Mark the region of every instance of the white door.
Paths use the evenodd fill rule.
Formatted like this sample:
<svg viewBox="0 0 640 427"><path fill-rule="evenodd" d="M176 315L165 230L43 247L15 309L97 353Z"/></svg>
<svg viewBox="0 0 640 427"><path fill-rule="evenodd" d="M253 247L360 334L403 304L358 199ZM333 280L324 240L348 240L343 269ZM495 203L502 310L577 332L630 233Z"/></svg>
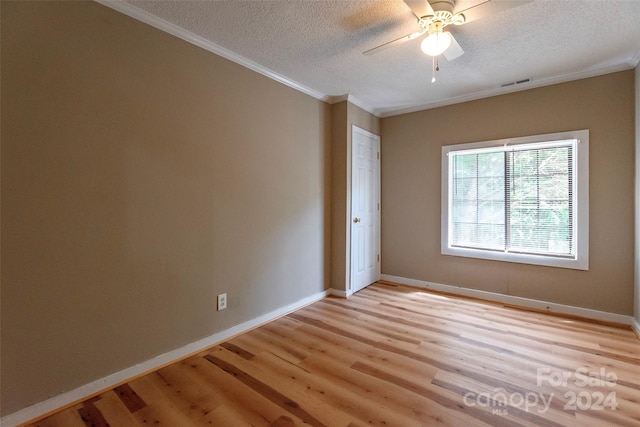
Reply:
<svg viewBox="0 0 640 427"><path fill-rule="evenodd" d="M380 275L380 163L379 155L380 137L353 126L352 131L352 171L351 194L351 280L350 293L355 292L377 281Z"/></svg>

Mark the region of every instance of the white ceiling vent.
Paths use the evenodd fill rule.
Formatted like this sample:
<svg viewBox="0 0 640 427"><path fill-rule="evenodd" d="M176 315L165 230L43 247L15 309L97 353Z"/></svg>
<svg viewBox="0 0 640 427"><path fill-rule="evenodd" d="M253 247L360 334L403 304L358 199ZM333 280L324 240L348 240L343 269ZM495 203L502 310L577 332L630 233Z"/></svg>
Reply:
<svg viewBox="0 0 640 427"><path fill-rule="evenodd" d="M512 82L504 83L500 85L501 88L518 85L530 82L533 79L529 78L525 78L527 79L524 79Z"/></svg>
<svg viewBox="0 0 640 427"><path fill-rule="evenodd" d="M446 0L232 1L201 1L95 0L100 3L167 32L325 102L350 98L360 107L381 117L401 114L514 91L564 82L634 68L640 59L638 48L640 44L640 0L565 0L561 1L521 0ZM440 11L441 30L453 36L451 43L439 58L441 77L435 85L426 84L432 76L433 59L421 53L421 41L429 37L429 26L436 18L436 11ZM600 32L602 21L615 24L614 31ZM465 23L459 27L453 17L457 14L464 16ZM514 81L535 76L524 85ZM366 50L377 50L376 55L362 55ZM452 58L463 51L467 53L456 59Z"/></svg>

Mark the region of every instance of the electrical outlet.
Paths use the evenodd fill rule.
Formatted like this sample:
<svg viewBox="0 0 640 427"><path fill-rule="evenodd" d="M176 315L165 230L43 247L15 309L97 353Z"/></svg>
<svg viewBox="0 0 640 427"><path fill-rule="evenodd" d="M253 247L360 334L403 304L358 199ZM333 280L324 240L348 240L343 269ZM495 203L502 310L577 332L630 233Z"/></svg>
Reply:
<svg viewBox="0 0 640 427"><path fill-rule="evenodd" d="M227 308L227 295L226 293L222 293L217 296L217 309L218 311L223 310Z"/></svg>

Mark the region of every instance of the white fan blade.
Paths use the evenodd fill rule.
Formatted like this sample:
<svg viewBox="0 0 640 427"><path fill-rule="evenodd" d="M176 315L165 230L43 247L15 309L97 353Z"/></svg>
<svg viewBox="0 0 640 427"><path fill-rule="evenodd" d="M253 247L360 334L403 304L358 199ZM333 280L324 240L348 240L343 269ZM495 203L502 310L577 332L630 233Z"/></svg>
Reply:
<svg viewBox="0 0 640 427"><path fill-rule="evenodd" d="M425 31L418 32L412 33L394 40L388 42L373 48L363 52L364 55L371 55L379 52L391 46L397 45L407 41L412 40L422 35Z"/></svg>
<svg viewBox="0 0 640 427"><path fill-rule="evenodd" d="M465 18L464 24L466 23L483 18L490 15L493 15L502 11L523 5L531 2L534 0L488 0L463 10L455 10L453 14L463 14Z"/></svg>
<svg viewBox="0 0 640 427"><path fill-rule="evenodd" d="M463 50L450 32L445 32L445 34L449 34L451 38L451 43L449 47L443 52L444 57L449 61L451 61L459 57L464 54Z"/></svg>
<svg viewBox="0 0 640 427"><path fill-rule="evenodd" d="M411 9L418 19L424 16L431 16L435 15L433 9L427 0L403 0Z"/></svg>

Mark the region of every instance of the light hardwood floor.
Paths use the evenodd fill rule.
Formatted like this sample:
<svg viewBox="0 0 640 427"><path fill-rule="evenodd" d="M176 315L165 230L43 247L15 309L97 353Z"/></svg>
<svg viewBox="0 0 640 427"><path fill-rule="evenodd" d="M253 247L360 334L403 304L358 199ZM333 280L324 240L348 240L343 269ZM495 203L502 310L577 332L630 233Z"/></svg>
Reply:
<svg viewBox="0 0 640 427"><path fill-rule="evenodd" d="M38 426L291 426L493 426L640 426L640 341L631 330L504 307L497 304L433 293L387 283L377 283L347 299L327 298L182 361L142 377L32 424Z"/></svg>

